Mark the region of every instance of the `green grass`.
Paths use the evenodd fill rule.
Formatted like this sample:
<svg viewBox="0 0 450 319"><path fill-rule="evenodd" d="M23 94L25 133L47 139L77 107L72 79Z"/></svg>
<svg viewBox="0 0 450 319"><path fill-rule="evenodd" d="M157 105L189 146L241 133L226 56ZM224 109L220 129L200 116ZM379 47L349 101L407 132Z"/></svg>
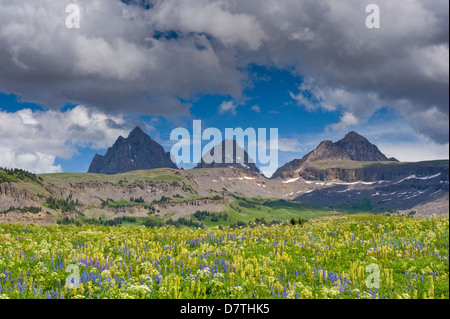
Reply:
<svg viewBox="0 0 450 319"><path fill-rule="evenodd" d="M0 170L0 181L5 182L18 182L19 180L16 176L9 174L4 171Z"/></svg>
<svg viewBox="0 0 450 319"><path fill-rule="evenodd" d="M202 223L206 227L212 227L221 225L226 226L234 225L239 221L247 223L255 221L258 217L260 219L264 218L268 222L274 220L282 222L288 222L293 218L297 220L300 218L307 220L316 218L336 215L341 213L330 210L326 207L304 203L273 199L251 198L240 198L225 204L226 209L221 212L209 212L211 215L200 221L192 215L184 217L193 221ZM136 217L137 223L122 222L121 226L126 227L143 225L146 220L153 220L163 223L174 216L176 212L170 212L162 217L151 215L147 217ZM132 206L136 204L121 199L121 201L109 202L110 207ZM219 218L217 222L212 221L213 213ZM228 215L226 220L219 216ZM83 223L83 218L80 218L79 222Z"/></svg>
<svg viewBox="0 0 450 319"><path fill-rule="evenodd" d="M134 171L121 174L110 175L87 173L55 173L38 175L41 177L47 182L59 187L74 184L94 182L100 182L123 185L123 186L136 184L139 183L171 183L176 181L180 182L186 180L187 173L169 169L156 169L152 170L148 170Z"/></svg>
<svg viewBox="0 0 450 319"><path fill-rule="evenodd" d="M285 201L286 200L251 198L245 198L241 199L238 199L226 204L226 208L221 214L228 214L228 219L225 221L219 218L218 222L211 221L211 216L208 217L201 221L207 227L222 225L228 226L236 223L237 221L248 222L253 221L257 218L264 218L268 221L277 220L283 222L289 222L292 218L296 219L301 218L306 220L321 217L336 215L337 213L330 210L328 208L316 205L299 202ZM190 216L192 220L198 221L194 216Z"/></svg>
<svg viewBox="0 0 450 319"><path fill-rule="evenodd" d="M346 211L347 213L351 213L355 214L356 213L360 213L369 212L374 214L377 213L373 211L372 203L371 200L366 198L361 200L357 202L349 202L341 204L335 207L337 208L337 209Z"/></svg>
<svg viewBox="0 0 450 319"><path fill-rule="evenodd" d="M37 178L30 178L25 176L19 175L21 176L16 176L0 169L0 183L15 183L19 184L29 191L36 194L41 195L48 195L48 193L46 189L42 186L42 182Z"/></svg>
<svg viewBox="0 0 450 319"><path fill-rule="evenodd" d="M134 223L128 222L124 222L120 225L123 227L134 227L143 225L147 220L153 220L159 222L164 222L164 219L161 218L156 216L149 216L147 217L136 217L136 222Z"/></svg>

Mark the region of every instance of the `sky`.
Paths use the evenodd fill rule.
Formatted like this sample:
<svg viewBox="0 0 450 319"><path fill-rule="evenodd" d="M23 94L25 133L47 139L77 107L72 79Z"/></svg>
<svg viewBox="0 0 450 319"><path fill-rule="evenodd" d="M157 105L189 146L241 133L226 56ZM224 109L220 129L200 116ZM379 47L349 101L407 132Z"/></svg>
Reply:
<svg viewBox="0 0 450 319"><path fill-rule="evenodd" d="M388 156L404 161L449 159L449 3L443 0L356 1L352 0L148 0L80 0L0 1L0 167L18 167L37 173L68 172L86 172L95 153L103 155L120 135L126 137L135 126L139 126L169 152L175 141L169 141L173 128L183 127L191 131L193 120L201 120L203 128L214 127L224 132L225 128L278 128L278 166L307 154L323 140L337 141L352 129L366 137ZM366 28L366 6L372 3L380 7L380 28ZM80 10L80 28L66 28L66 6L76 4ZM262 170L269 176L274 172Z"/></svg>

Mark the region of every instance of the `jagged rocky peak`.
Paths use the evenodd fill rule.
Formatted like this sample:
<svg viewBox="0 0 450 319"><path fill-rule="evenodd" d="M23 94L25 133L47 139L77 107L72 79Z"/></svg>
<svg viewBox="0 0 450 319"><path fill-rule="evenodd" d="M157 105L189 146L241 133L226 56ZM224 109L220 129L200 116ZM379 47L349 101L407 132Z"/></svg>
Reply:
<svg viewBox="0 0 450 319"><path fill-rule="evenodd" d="M155 141L139 127L135 127L126 139L120 135L111 148L109 148L105 156L96 154L89 168L89 173L114 174L123 173L136 170L140 170L160 168L171 168L175 169L178 167L172 161L169 153L165 152L162 146Z"/></svg>
<svg viewBox="0 0 450 319"><path fill-rule="evenodd" d="M201 159L201 162L195 168L238 168L243 170L260 174L259 170L256 166L254 162L249 156L247 152L239 146L236 140L223 140L220 145L214 147L208 151L209 156L213 157L215 153L214 152L216 147L218 148L220 147L222 151L221 162L219 163L206 161L205 156ZM228 149L228 153L226 147L227 143L232 143L232 148ZM238 154L238 150L240 151L241 156ZM243 158L241 157L243 153Z"/></svg>

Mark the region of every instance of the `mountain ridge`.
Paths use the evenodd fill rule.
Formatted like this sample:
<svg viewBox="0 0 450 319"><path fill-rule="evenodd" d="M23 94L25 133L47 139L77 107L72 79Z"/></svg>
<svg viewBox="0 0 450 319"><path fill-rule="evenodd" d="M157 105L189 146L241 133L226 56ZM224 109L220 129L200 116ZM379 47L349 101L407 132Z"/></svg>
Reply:
<svg viewBox="0 0 450 319"><path fill-rule="evenodd" d="M122 216L145 218L151 215L172 220L193 214L198 211L219 212L231 209L237 217L245 213L245 207L240 207L233 202L240 198L260 198L262 202L275 198L280 201L305 203L323 206L323 210L331 210L365 212L386 212L390 210L410 210L419 205L425 205L442 209L442 205L427 204L437 202L448 203L449 179L449 160L411 163L373 162L316 162L310 168L316 167L316 171L308 170L303 173L312 174L288 180L269 179L261 175L235 168L218 168L183 170L176 170L167 168L136 171L111 175L80 173L65 173L43 174L32 178L17 176L10 172L0 170L0 222L38 223L53 224L61 217L114 219ZM335 174L341 174L342 168L347 176L346 181L337 179ZM434 212L448 215L448 209Z"/></svg>

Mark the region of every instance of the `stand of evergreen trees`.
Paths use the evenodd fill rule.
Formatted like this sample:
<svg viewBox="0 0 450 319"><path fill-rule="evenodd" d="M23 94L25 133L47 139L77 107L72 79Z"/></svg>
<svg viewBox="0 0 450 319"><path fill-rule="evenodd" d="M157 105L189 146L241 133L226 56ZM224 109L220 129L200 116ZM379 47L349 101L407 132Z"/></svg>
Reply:
<svg viewBox="0 0 450 319"><path fill-rule="evenodd" d="M74 202L71 195L69 195L66 199L51 197L47 198L46 201L47 206L52 209L57 210L61 210L62 213L72 212L76 210L76 206L80 205L78 199Z"/></svg>
<svg viewBox="0 0 450 319"><path fill-rule="evenodd" d="M97 219L98 218L80 219L71 219L66 216L66 217L63 218L57 221L57 224L62 225L71 225L80 226L84 224L99 226L101 225L108 226L118 226L122 224L123 222L127 222L136 223L137 219L134 217L127 217L127 216L115 218L116 219L107 220L103 220L101 217Z"/></svg>
<svg viewBox="0 0 450 319"><path fill-rule="evenodd" d="M0 174L0 183L10 182L14 182L16 181L14 178L25 181L28 180L35 182L41 185L42 185L43 178L39 177L35 174L22 169L12 169L4 168L0 167L0 172L2 172L6 173L6 175L2 174Z"/></svg>
<svg viewBox="0 0 450 319"><path fill-rule="evenodd" d="M293 218L292 218L290 222L292 226L293 225L302 225L308 221L302 218L300 218L297 220Z"/></svg>
<svg viewBox="0 0 450 319"><path fill-rule="evenodd" d="M185 226L199 228L204 228L203 224L201 223L196 222L189 219L183 218L179 218L178 220L174 221L171 219L170 219L166 221L166 225L173 225L178 228L182 226Z"/></svg>
<svg viewBox="0 0 450 319"><path fill-rule="evenodd" d="M143 225L149 228L155 228L172 225L178 228L179 228L183 226L199 228L204 228L203 224L201 223L196 222L189 219L183 218L177 219L179 220L174 221L171 219L167 220L166 222L154 220L155 219L149 219L144 222Z"/></svg>
<svg viewBox="0 0 450 319"><path fill-rule="evenodd" d="M221 219L224 219L222 220L227 221L228 219L228 214L226 213L211 213L207 211L197 211L194 213L194 217L199 221L206 219L206 218L211 216L211 221L214 222L218 222L220 218Z"/></svg>
<svg viewBox="0 0 450 319"><path fill-rule="evenodd" d="M10 207L10 208L4 211L1 211L0 214L5 214L5 215L10 212L17 211L21 213L31 213L36 214L41 212L43 208L39 207L29 207L17 208L13 206Z"/></svg>

